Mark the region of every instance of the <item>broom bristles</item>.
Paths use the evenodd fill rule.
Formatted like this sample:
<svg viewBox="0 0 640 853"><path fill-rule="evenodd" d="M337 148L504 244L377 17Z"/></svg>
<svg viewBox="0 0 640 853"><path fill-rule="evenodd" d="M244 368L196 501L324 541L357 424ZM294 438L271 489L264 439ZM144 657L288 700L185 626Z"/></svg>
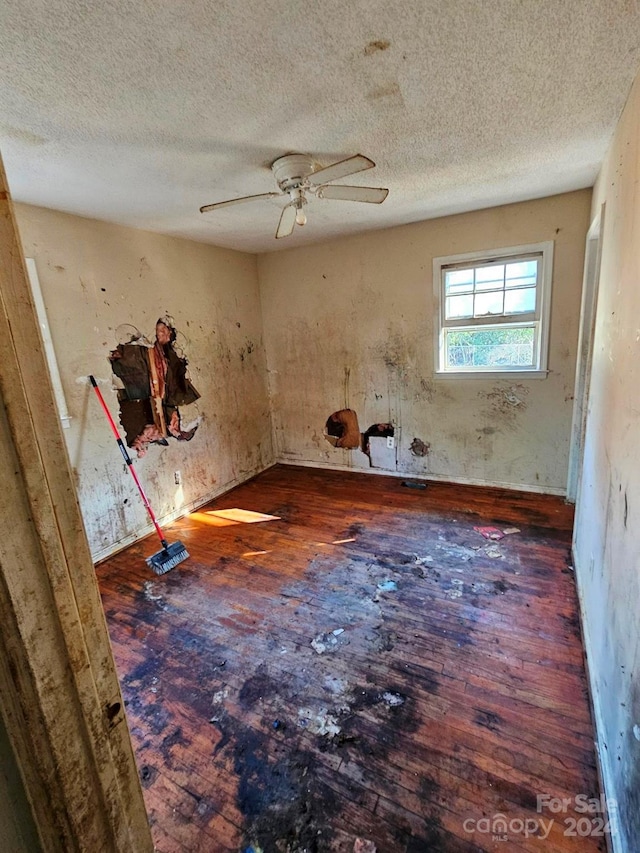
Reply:
<svg viewBox="0 0 640 853"><path fill-rule="evenodd" d="M167 572L183 561L188 559L189 555L183 543L179 541L169 545L146 559L148 566L153 570L155 574L161 575Z"/></svg>

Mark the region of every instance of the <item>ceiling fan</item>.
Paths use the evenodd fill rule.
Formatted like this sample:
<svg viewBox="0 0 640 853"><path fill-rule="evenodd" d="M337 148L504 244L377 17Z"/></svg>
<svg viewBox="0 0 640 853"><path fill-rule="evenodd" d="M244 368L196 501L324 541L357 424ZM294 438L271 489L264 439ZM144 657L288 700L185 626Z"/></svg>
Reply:
<svg viewBox="0 0 640 853"><path fill-rule="evenodd" d="M281 192L270 192L227 200L206 205L200 208L200 212L204 213L223 207L257 200L288 196L289 200L283 209L275 236L277 240L289 236L293 231L296 224L303 226L307 220L304 207L308 204L308 195L314 195L318 198L381 204L387 196L390 190L383 188L328 184L333 181L375 167L375 162L360 154L356 155L323 168L316 169L316 164L308 154L290 153L275 160L270 166Z"/></svg>

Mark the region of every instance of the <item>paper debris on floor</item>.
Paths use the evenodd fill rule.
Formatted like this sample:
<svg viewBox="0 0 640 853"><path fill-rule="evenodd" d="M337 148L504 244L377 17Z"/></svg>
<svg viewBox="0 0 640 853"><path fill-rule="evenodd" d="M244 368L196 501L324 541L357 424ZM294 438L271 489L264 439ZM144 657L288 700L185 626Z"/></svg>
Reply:
<svg viewBox="0 0 640 853"><path fill-rule="evenodd" d="M503 538L504 532L499 529L495 527L489 526L475 526L474 530L480 533L484 537L491 540L499 540Z"/></svg>

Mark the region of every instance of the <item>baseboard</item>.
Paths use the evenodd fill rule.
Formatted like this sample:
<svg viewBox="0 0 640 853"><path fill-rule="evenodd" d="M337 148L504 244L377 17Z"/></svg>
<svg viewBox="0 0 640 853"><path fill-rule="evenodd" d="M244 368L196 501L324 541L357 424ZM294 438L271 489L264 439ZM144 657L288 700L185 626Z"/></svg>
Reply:
<svg viewBox="0 0 640 853"><path fill-rule="evenodd" d="M277 463L272 462L262 467L257 467L215 489L200 497L196 500L158 519L160 526L165 526L180 518L185 516L194 511L272 467ZM106 547L92 553L92 559L95 565L123 550L132 544L154 533L154 528L150 522L141 528Z"/></svg>
<svg viewBox="0 0 640 853"><path fill-rule="evenodd" d="M615 802L616 798L609 772L609 766L604 757L606 752L602 749L601 736L604 731L596 682L593 677L590 662L591 657L590 653L591 647L588 625L584 617L586 613L580 580L581 574L577 563L575 546L572 546L572 555L580 613L580 623L584 655L584 662L589 688L589 701L592 720L595 732L595 739L594 744L596 756L596 765L600 789L605 796L605 803ZM605 814L612 832L605 834L608 853L629 853L623 849L618 812L615 808Z"/></svg>
<svg viewBox="0 0 640 853"><path fill-rule="evenodd" d="M491 488L498 488L515 491L553 495L562 497L566 496L566 489L553 487L542 487L535 485L486 480L482 479L454 477L429 473L425 475L375 468L365 468L315 461L297 460L279 457L276 464L324 469L354 473L360 473L394 477L428 482L433 481Z"/></svg>

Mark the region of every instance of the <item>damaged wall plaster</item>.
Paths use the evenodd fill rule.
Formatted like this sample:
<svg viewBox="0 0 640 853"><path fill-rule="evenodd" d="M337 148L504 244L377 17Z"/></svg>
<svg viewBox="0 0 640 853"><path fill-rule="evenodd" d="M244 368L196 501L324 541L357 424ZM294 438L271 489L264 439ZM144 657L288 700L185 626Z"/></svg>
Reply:
<svg viewBox="0 0 640 853"><path fill-rule="evenodd" d="M473 212L260 256L258 262L277 454L281 461L334 467L369 468L369 461L362 453L338 454L324 442L316 441L317 425L325 422L327 400L341 399L346 381L349 404L365 424L381 419L394 424L401 438L386 470L404 474L564 493L566 482L585 237L589 221L590 189L549 198ZM535 242L556 241L549 364L550 374L545 380L434 377L432 257ZM410 446L416 435L431 446L427 455L415 455Z"/></svg>
<svg viewBox="0 0 640 853"><path fill-rule="evenodd" d="M636 735L640 721L640 629L638 619L640 584L638 529L640 525L640 463L638 453L638 389L640 385L640 198L637 189L640 179L640 77L631 92L594 191L592 215L595 219L605 203L599 293L593 349L593 362L584 449L582 480L577 494L574 555L583 616L583 629L596 714L599 748L607 797L619 805L610 817L619 821L619 835L613 838L615 852L636 850L640 833L640 743Z"/></svg>
<svg viewBox="0 0 640 853"><path fill-rule="evenodd" d="M429 444L416 437L415 436L410 446L410 450L413 455L419 457L424 457L428 455L430 448Z"/></svg>
<svg viewBox="0 0 640 853"><path fill-rule="evenodd" d="M357 413L349 408L334 411L327 419L325 426L325 438L334 448L353 449L360 447L361 443L361 437L358 422Z"/></svg>
<svg viewBox="0 0 640 853"><path fill-rule="evenodd" d="M191 441L199 424L199 417L193 426L187 426L182 419L180 407L194 405L200 396L191 382L187 359L176 347L177 331L172 317L165 316L157 320L155 327L155 338L153 343L137 329L128 334L109 355L112 370L117 380L114 384L117 389L121 425L124 431L127 445L134 450L139 458L145 455L150 444L167 446L169 437L181 441Z"/></svg>
<svg viewBox="0 0 640 853"><path fill-rule="evenodd" d="M254 256L18 204L16 214L26 255L35 258L72 424L65 434L70 459L75 471L80 503L94 559L105 555L116 545L133 541L148 529L146 514L112 438L104 414L97 405L86 377L93 372L117 421L118 407L108 356L117 341L116 330L124 324L151 333L158 317L173 309L176 327L186 333L192 380L202 397L197 404L202 420L193 443L171 442L167 447L156 447L135 465L158 518L174 516L244 480L274 462L256 260ZM181 471L182 485L175 484L174 471Z"/></svg>
<svg viewBox="0 0 640 853"><path fill-rule="evenodd" d="M358 449L367 457L371 468L379 468L388 470L395 467L396 460L395 429L392 423L374 423L363 433L359 432L357 413L349 408L335 412L330 415L325 425L324 438L335 448L354 450Z"/></svg>
<svg viewBox="0 0 640 853"><path fill-rule="evenodd" d="M368 456L370 467L388 469L395 466L396 460L395 426L391 423L373 423L361 436L361 451Z"/></svg>
<svg viewBox="0 0 640 853"><path fill-rule="evenodd" d="M394 438L395 434L395 429L392 423L373 423L363 434L359 432L357 413L351 409L344 409L332 413L327 420L324 429L324 437L332 447L340 449L359 450L369 458L369 467L376 468L388 469L395 467L396 455Z"/></svg>

